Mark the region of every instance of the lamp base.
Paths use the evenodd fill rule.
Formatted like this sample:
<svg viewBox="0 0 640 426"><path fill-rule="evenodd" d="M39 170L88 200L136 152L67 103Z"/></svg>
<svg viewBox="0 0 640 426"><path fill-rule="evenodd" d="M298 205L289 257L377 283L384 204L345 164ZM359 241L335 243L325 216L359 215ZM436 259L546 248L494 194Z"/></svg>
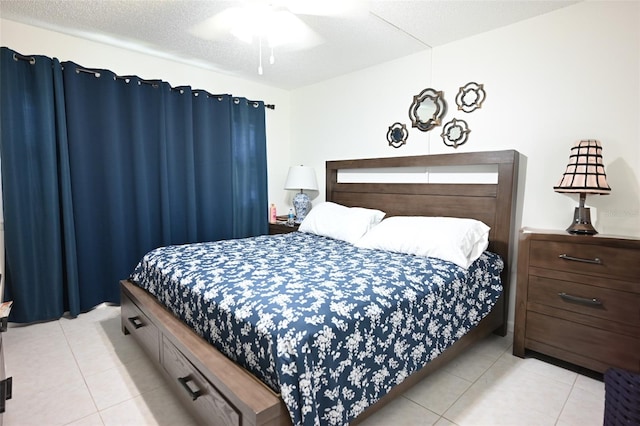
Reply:
<svg viewBox="0 0 640 426"><path fill-rule="evenodd" d="M574 215L573 222L566 230L569 234L590 235L594 235L598 233L592 225L590 217L590 209L585 207L576 207L574 211Z"/></svg>
<svg viewBox="0 0 640 426"><path fill-rule="evenodd" d="M307 194L301 192L296 194L293 200L293 204L295 209L296 216L295 221L296 224L300 224L306 216L308 212L310 204L310 200Z"/></svg>

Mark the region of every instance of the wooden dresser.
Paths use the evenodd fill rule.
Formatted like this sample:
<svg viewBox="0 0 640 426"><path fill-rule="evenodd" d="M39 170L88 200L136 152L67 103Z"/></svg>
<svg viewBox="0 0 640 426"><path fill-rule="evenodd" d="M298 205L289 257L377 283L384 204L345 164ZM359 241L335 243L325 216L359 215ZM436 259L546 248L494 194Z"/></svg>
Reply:
<svg viewBox="0 0 640 426"><path fill-rule="evenodd" d="M571 235L563 231L544 231L525 228L520 232L513 354L523 358L527 349L551 356L599 372L604 372L610 367L617 367L640 373L640 239L616 237L600 235L588 236Z"/></svg>

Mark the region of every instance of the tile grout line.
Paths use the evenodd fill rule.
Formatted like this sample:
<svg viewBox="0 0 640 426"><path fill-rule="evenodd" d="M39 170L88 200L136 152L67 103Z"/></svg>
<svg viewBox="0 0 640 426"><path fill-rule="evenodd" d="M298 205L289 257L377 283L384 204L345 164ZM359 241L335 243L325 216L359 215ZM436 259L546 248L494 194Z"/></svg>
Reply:
<svg viewBox="0 0 640 426"><path fill-rule="evenodd" d="M404 398L435 414L440 416L439 420L443 419L451 423L456 426L458 425L444 415L458 400L463 397L473 385L505 354L513 345L509 345L509 347L505 348L495 359L474 381L470 381L465 378L449 372L452 376L470 383L466 390L451 403L444 411L441 415L426 407L420 403L409 398L402 394ZM505 335L504 338L508 338ZM427 376L425 379L429 377Z"/></svg>
<svg viewBox="0 0 640 426"><path fill-rule="evenodd" d="M76 354L71 345L68 339L68 335L62 326L63 334L70 349L75 362L78 367L83 380L86 386L93 403L96 409L95 413L91 413L89 416L94 414L98 414L103 425L107 425L103 413L103 412L126 402L143 396L145 393L154 392L161 388L167 388L167 383L159 383L157 386L147 389L143 392L138 389L138 394L131 396L127 399L117 402L105 407L99 408L96 400L87 381L88 377L114 370L122 368L126 370L126 364L121 361L123 360L118 360L118 364L106 370L92 373L87 375L80 367ZM102 320L88 322L88 324L95 325ZM114 309L120 309L120 306L113 306ZM113 318L120 318L120 314ZM163 376L161 380L165 380Z"/></svg>
<svg viewBox="0 0 640 426"><path fill-rule="evenodd" d="M84 384L91 399L93 405L95 409L95 412L88 415L79 419L76 419L69 423L72 423L82 419L83 418L88 417L94 414L98 414L102 423L104 424L104 421L101 415L94 397L93 393L92 393L84 373L81 368L77 358L74 350L69 341L68 337L67 332L60 322L60 318L57 322L58 322L61 328L66 343L69 348L71 354L81 376ZM78 317L73 319L78 319Z"/></svg>
<svg viewBox="0 0 640 426"><path fill-rule="evenodd" d="M509 349L510 345L509 347L503 350L496 358L491 364L491 365L484 370L483 373L478 376L471 384L456 400L451 403L447 409L446 409L441 417L453 424L456 425L458 424L445 416L446 412L452 407L470 390L472 386L480 380L498 361Z"/></svg>
<svg viewBox="0 0 640 426"><path fill-rule="evenodd" d="M33 327L33 330L39 326L49 325L57 330L64 339L64 342L62 348L67 349L69 354L73 357L73 352L66 337L66 334L63 328L59 320L53 320L21 325L18 327L11 327L12 329L17 330L22 328L27 329L27 327ZM39 393L47 393L49 392L56 393L57 385L51 385L45 388L40 387L38 390ZM74 365L80 375L85 386L84 390L89 391L81 371L74 357ZM37 357L34 361L39 363L44 362L43 358L46 357L47 352L38 352ZM87 416L83 416L64 423L57 423L57 425L63 426L77 421ZM90 399L94 409L97 409L93 400L93 398ZM62 358L67 359L68 355L64 354ZM53 337L58 341L59 341L59 337ZM53 330L50 330L48 334L50 335ZM8 368L6 372L11 372ZM19 396L14 393L14 397ZM22 333L28 333L26 330ZM80 383L76 386L80 387Z"/></svg>
<svg viewBox="0 0 640 426"><path fill-rule="evenodd" d="M561 408L555 421L554 425L558 425L559 422L563 412L574 389L580 374L576 374L576 377L575 377L570 389L564 402Z"/></svg>

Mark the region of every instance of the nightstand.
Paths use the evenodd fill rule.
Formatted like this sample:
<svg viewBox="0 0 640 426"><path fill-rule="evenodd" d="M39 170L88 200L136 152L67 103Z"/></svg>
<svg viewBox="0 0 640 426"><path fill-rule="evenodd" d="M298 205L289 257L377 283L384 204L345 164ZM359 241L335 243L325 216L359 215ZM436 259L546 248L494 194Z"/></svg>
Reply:
<svg viewBox="0 0 640 426"><path fill-rule="evenodd" d="M527 349L602 373L610 367L616 367L640 373L640 239L600 235L590 236L571 235L565 232L525 229L520 232L513 354L523 358Z"/></svg>
<svg viewBox="0 0 640 426"><path fill-rule="evenodd" d="M269 234L272 235L279 234L283 234L293 232L298 230L299 226L299 224L295 224L291 227L285 224L275 223L269 223Z"/></svg>

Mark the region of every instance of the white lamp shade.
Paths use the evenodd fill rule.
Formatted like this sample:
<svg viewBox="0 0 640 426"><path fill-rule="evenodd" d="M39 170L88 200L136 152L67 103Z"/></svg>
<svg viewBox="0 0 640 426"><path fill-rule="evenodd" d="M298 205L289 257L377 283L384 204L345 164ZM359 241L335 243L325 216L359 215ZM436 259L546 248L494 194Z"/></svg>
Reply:
<svg viewBox="0 0 640 426"><path fill-rule="evenodd" d="M312 167L304 166L290 166L285 184L285 189L290 190L317 190L318 188L317 182L314 169Z"/></svg>

